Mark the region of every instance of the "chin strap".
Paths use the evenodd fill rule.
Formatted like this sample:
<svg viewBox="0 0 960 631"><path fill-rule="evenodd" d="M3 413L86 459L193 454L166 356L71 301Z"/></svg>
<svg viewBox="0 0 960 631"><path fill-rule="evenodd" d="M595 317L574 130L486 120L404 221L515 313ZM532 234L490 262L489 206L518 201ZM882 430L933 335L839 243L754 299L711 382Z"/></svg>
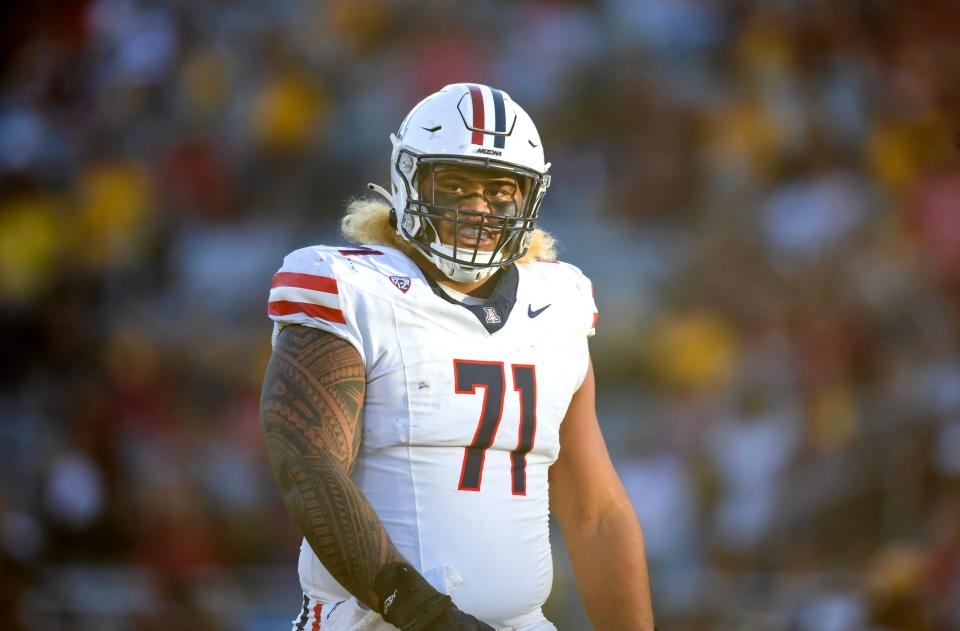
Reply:
<svg viewBox="0 0 960 631"><path fill-rule="evenodd" d="M487 266L477 268L461 265L456 262L442 256L438 256L438 251L452 258L454 251L453 247L445 244L436 239L431 245L430 251L426 255L429 260L448 277L456 282L476 282L490 276L500 269L499 259L503 257L493 252L481 252L480 263Z"/></svg>
<svg viewBox="0 0 960 631"><path fill-rule="evenodd" d="M377 184L373 183L368 183L366 187L372 191L379 194L392 204L393 200L391 196L387 190L383 187Z"/></svg>

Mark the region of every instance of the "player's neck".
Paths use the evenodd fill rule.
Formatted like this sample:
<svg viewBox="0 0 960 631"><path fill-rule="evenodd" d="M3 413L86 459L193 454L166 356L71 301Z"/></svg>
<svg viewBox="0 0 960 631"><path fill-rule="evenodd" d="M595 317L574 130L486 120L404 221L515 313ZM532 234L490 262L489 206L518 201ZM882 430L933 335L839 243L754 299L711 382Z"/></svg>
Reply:
<svg viewBox="0 0 960 631"><path fill-rule="evenodd" d="M493 275L487 277L479 281L471 283L461 283L453 281L441 273L439 277L433 277L440 284L461 293L480 298L488 298L497 284L494 282L489 282L493 279Z"/></svg>
<svg viewBox="0 0 960 631"><path fill-rule="evenodd" d="M414 260L420 269L427 275L437 283L461 293L470 295L476 297L484 298L489 297L496 285L492 280L496 274L491 275L478 281L470 282L457 282L450 279L418 252L414 252Z"/></svg>

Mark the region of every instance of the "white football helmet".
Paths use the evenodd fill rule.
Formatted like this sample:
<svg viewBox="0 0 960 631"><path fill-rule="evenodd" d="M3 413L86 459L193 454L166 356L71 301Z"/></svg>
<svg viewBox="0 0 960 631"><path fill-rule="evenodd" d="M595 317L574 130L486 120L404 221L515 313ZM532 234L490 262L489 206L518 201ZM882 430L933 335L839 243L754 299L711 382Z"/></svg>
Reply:
<svg viewBox="0 0 960 631"><path fill-rule="evenodd" d="M542 199L550 183L549 163L545 163L539 135L530 117L503 91L483 85L462 83L449 85L420 102L407 116L396 134L391 134L391 193L399 235L411 243L446 276L457 282L473 282L487 277L503 266L523 256L528 248ZM512 181L512 197L504 198L502 191L497 191L498 199L486 188L477 188L471 196L460 188L452 189L436 183L436 175L456 166L462 172L479 175L485 181ZM445 226L447 235L468 234L472 247L455 237L452 244L442 242L438 227L442 221L453 223ZM462 199L481 196L489 213L467 210Z"/></svg>

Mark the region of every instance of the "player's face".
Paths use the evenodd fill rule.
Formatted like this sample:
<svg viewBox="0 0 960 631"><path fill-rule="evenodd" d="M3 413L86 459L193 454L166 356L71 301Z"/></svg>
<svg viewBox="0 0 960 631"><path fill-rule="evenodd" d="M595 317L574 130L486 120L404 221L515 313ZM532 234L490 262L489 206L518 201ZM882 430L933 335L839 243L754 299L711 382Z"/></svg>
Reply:
<svg viewBox="0 0 960 631"><path fill-rule="evenodd" d="M494 250L499 238L503 219L517 217L523 205L523 187L518 178L499 170L452 165L438 165L421 180L420 185L420 196L446 219L434 218L433 223L442 242L463 249L485 251Z"/></svg>

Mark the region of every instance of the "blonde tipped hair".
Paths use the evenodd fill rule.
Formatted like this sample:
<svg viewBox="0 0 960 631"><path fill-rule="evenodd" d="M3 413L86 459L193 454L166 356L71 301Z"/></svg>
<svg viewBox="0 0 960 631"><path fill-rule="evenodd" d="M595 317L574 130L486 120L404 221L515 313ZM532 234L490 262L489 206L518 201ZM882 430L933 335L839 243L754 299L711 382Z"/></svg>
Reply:
<svg viewBox="0 0 960 631"><path fill-rule="evenodd" d="M379 199L361 198L350 201L340 224L341 231L346 238L360 244L376 244L390 246L409 254L416 250L413 246L399 236L395 229L391 227L389 219L390 206ZM522 264L538 261L556 261L556 241L550 234L540 229L534 229L530 244L525 255L515 262Z"/></svg>

